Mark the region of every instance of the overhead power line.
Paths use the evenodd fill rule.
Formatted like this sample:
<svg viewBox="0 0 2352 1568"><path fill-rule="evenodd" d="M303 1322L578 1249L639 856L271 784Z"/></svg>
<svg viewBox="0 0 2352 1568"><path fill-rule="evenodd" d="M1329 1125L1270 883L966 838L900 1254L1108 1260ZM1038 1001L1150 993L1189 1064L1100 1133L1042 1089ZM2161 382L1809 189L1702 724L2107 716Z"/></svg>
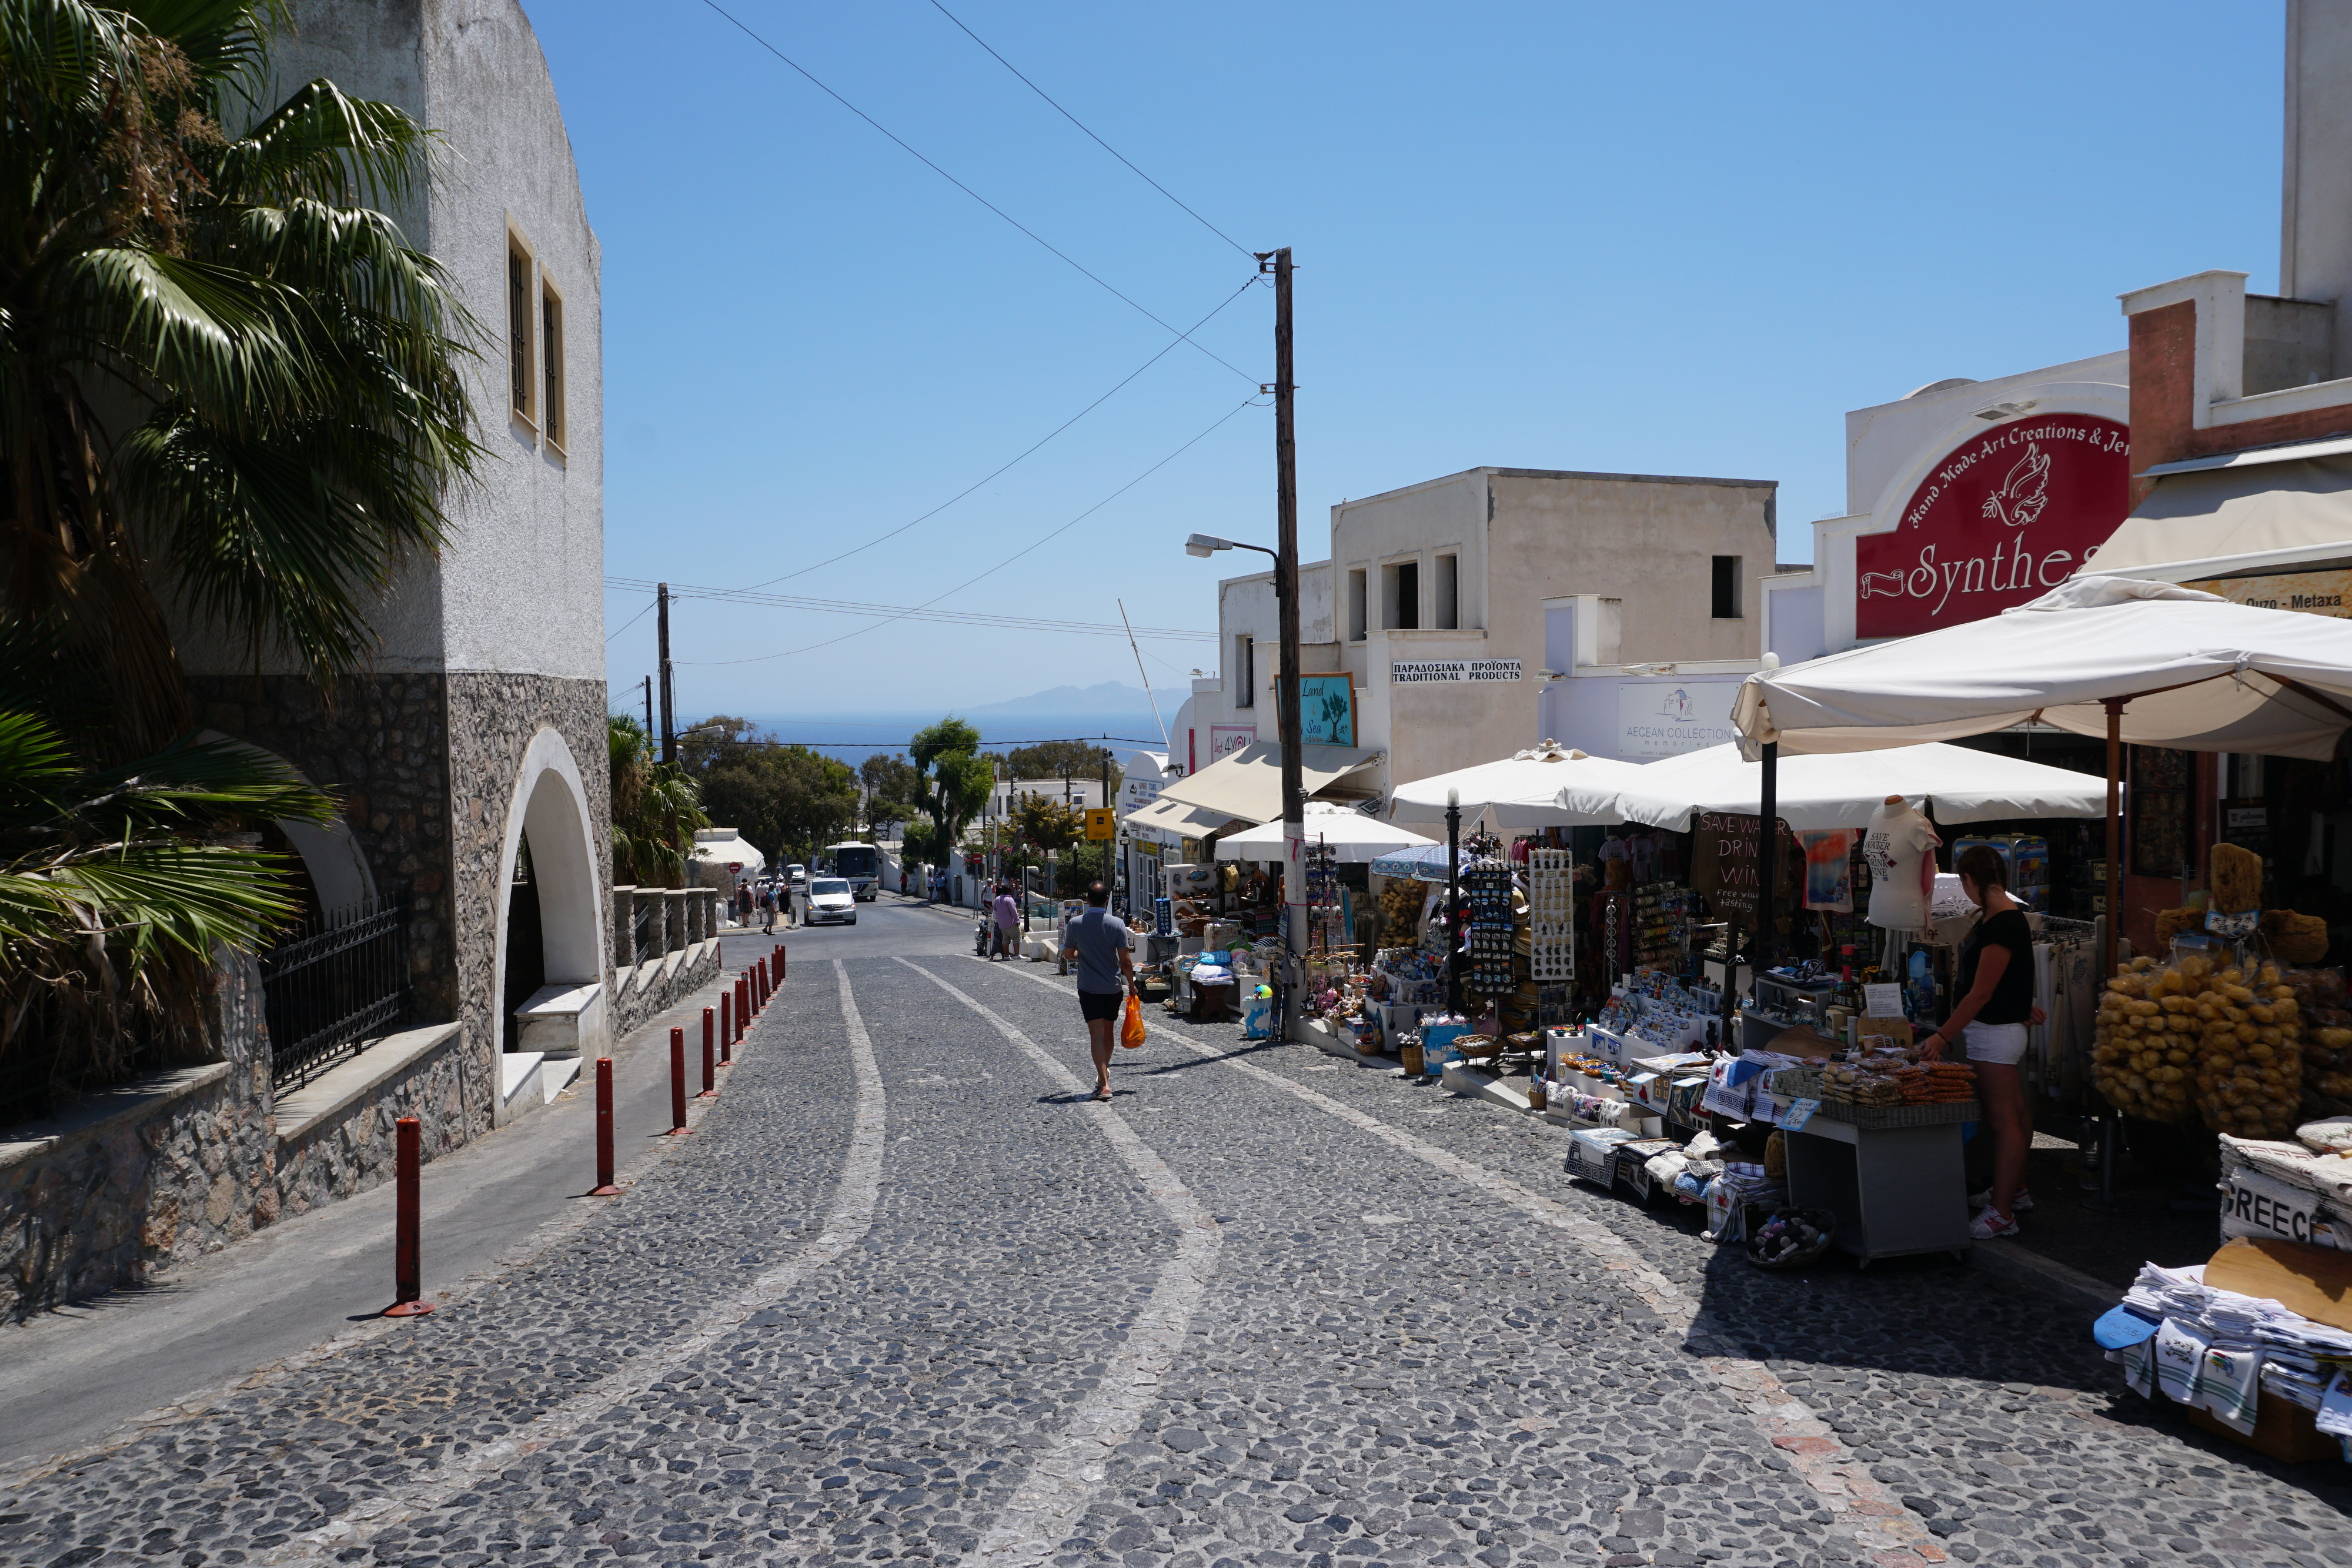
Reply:
<svg viewBox="0 0 2352 1568"><path fill-rule="evenodd" d="M923 514L872 539L827 559L754 585L762 588L813 572L879 545L939 515L1017 465L1108 400L1187 338L1181 333L1112 387L1005 464ZM1260 280L1254 273L1244 284L1195 323L1192 330L1200 329Z"/></svg>
<svg viewBox="0 0 2352 1568"><path fill-rule="evenodd" d="M1234 249L1255 259L1254 252L1214 225L1111 146L980 37L938 0L930 1L944 16L1033 91L1104 150L1209 231Z"/></svg>
<svg viewBox="0 0 2352 1568"><path fill-rule="evenodd" d="M890 741L790 740L776 738L747 738L719 742L690 741L689 745L823 747L884 749L906 747L911 744L910 738ZM1034 739L983 739L977 743L983 747L1030 747L1052 744L1109 741L1148 746L1160 746L1165 743L1148 738L1097 735Z"/></svg>
<svg viewBox="0 0 2352 1568"><path fill-rule="evenodd" d="M1198 350L1255 386L1260 381L1192 339L1032 230L897 135L782 51L714 0L703 0L708 6L766 50L932 171L1094 283L1163 329L1177 335Z"/></svg>
<svg viewBox="0 0 2352 1568"><path fill-rule="evenodd" d="M843 642L932 608L939 601L978 583L1037 549L1101 509L1187 451L1256 401L1255 395L1240 402L1207 427L1113 492L1063 524L973 577L910 609L859 630L803 647L733 660L713 661L673 661L678 664L719 666L772 661L814 651Z"/></svg>
<svg viewBox="0 0 2352 1568"><path fill-rule="evenodd" d="M1010 616L972 611L901 607L814 597L792 596L672 582L671 599L703 600L786 609L806 612L833 613L868 617L916 619L958 624L995 626L1013 629L1119 637L1126 635L1121 626L1051 618ZM1215 643L1216 632L1177 628L1148 627L1136 629L1136 635L1144 639ZM607 589L634 592L649 591L654 585L644 580L613 577L604 580Z"/></svg>

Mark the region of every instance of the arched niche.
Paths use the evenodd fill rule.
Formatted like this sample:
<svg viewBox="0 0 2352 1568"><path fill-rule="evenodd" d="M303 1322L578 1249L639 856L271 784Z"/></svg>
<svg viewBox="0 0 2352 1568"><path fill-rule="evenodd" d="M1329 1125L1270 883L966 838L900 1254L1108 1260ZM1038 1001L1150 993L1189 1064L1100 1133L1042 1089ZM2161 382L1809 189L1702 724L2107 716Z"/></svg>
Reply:
<svg viewBox="0 0 2352 1568"><path fill-rule="evenodd" d="M327 922L372 906L378 892L372 867L351 825L340 816L324 824L282 820L272 824L300 860L316 896L318 907ZM228 742L268 758L309 784L317 785L285 758L250 741L212 729L198 734L198 742Z"/></svg>

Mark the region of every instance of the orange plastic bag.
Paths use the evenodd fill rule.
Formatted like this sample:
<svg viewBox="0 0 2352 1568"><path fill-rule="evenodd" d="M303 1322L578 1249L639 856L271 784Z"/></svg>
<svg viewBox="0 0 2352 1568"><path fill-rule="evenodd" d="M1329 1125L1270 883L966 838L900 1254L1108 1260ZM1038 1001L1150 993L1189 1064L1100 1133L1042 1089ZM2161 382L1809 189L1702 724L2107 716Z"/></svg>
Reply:
<svg viewBox="0 0 2352 1568"><path fill-rule="evenodd" d="M1147 1037L1146 1027L1143 1021L1139 997L1130 992L1126 1000L1118 1044L1127 1049L1139 1048L1145 1041Z"/></svg>

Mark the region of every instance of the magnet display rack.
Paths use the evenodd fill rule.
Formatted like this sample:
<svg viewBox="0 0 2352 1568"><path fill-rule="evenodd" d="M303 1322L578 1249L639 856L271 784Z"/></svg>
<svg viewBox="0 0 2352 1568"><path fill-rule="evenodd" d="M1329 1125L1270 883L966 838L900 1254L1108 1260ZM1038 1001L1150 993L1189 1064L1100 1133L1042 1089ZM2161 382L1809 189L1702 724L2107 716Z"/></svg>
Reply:
<svg viewBox="0 0 2352 1568"><path fill-rule="evenodd" d="M1511 903L1512 877L1508 864L1496 863L1465 868L1460 875L1464 898L1468 906L1469 970L1465 983L1472 989L1490 997L1502 996L1515 988L1514 942Z"/></svg>
<svg viewBox="0 0 2352 1568"><path fill-rule="evenodd" d="M1566 850L1529 849L1527 863L1527 894L1529 906L1529 977L1540 984L1572 981L1575 976L1573 908L1573 856Z"/></svg>

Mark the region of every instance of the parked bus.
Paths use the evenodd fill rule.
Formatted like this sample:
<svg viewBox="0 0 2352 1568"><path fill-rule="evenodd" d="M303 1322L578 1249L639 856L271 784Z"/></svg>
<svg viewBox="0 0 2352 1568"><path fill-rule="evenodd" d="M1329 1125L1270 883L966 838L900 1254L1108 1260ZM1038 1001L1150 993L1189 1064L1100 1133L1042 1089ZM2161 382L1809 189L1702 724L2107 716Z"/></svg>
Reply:
<svg viewBox="0 0 2352 1568"><path fill-rule="evenodd" d="M845 841L824 847L819 853L835 874L850 882L855 900L869 902L877 899L881 856L877 846L867 842Z"/></svg>

